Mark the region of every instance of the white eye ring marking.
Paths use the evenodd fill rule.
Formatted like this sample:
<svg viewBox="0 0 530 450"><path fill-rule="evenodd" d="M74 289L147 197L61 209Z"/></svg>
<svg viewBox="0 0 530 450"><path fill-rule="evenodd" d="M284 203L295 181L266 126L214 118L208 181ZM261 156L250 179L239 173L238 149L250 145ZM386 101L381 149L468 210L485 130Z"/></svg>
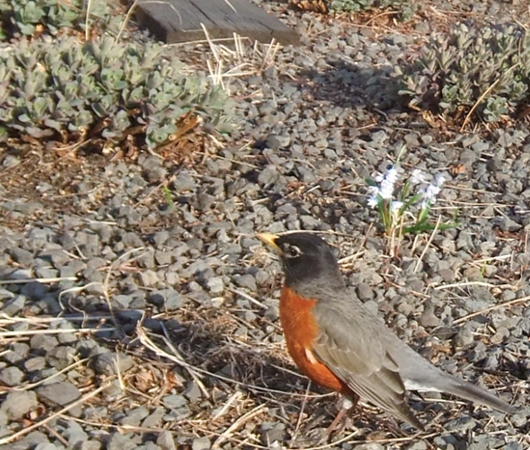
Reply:
<svg viewBox="0 0 530 450"><path fill-rule="evenodd" d="M302 254L302 252L299 247L289 244L285 247L284 253L287 258L296 258Z"/></svg>

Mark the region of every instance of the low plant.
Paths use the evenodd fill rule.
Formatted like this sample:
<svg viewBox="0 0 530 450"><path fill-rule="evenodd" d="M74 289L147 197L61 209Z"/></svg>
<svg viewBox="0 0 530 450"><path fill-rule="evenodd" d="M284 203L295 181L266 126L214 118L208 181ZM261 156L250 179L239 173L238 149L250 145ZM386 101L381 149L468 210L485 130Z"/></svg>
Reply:
<svg viewBox="0 0 530 450"><path fill-rule="evenodd" d="M396 12L400 19L406 21L411 20L417 8L415 0L330 0L330 9L337 12L354 12L365 11L377 8L386 8Z"/></svg>
<svg viewBox="0 0 530 450"><path fill-rule="evenodd" d="M392 256L397 255L401 238L406 234L415 234L453 228L458 225L456 222L440 223L441 218L435 223L429 220L429 216L445 181L444 175L438 174L429 181L429 177L419 169L414 169L408 177L404 177L404 170L400 164L399 155L397 161L388 167L385 173L380 173L367 180L369 196L367 202L370 207L377 208L382 225L390 242L389 248ZM404 146L400 153L401 156L405 150Z"/></svg>
<svg viewBox="0 0 530 450"><path fill-rule="evenodd" d="M390 9L400 20L407 21L411 20L417 9L417 0L289 0L289 3L297 9L313 11L326 14L330 12L343 13L351 13L362 12L377 9Z"/></svg>
<svg viewBox="0 0 530 450"><path fill-rule="evenodd" d="M496 122L510 117L515 117L530 100L530 32L514 24L481 26L463 23L453 27L448 36L437 36L427 44L416 61L398 72L402 79L403 87L399 94L406 96L411 106L417 109L439 113L447 119L452 119L464 126L471 121Z"/></svg>
<svg viewBox="0 0 530 450"><path fill-rule="evenodd" d="M101 30L112 30L117 31L123 18L114 11L107 0L93 0L89 1L81 0L0 0L0 18L2 25L1 39L9 39L24 36L34 36L42 34L57 36L60 32L87 32L87 26L91 26Z"/></svg>
<svg viewBox="0 0 530 450"><path fill-rule="evenodd" d="M97 38L89 42L82 42L72 37L62 36L53 40L21 41L0 54L0 142L12 138L37 141L56 140L64 143L91 140L101 147L122 142L132 135L143 138L149 148L153 149L171 140L178 130L178 125L191 110L220 131L228 131L233 108L232 103L221 88L213 86L204 74L190 73L176 57L161 45L119 41L109 37Z"/></svg>

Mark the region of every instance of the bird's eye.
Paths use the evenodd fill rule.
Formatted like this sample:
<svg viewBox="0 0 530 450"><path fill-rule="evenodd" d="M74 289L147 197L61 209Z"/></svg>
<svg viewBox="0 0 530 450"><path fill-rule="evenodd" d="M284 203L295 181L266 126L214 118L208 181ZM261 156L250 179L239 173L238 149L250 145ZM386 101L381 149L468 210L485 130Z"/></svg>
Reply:
<svg viewBox="0 0 530 450"><path fill-rule="evenodd" d="M302 252L301 252L300 248L294 245L288 245L286 249L285 247L285 256L287 256L289 258L295 258L301 255Z"/></svg>

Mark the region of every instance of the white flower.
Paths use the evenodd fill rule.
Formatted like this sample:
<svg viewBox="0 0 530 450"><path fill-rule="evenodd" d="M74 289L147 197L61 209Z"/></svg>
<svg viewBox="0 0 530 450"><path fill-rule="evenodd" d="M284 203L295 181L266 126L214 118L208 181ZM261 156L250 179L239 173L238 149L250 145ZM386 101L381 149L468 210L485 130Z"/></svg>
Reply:
<svg viewBox="0 0 530 450"><path fill-rule="evenodd" d="M368 186L368 192L373 196L377 196L379 193L379 187L377 186Z"/></svg>
<svg viewBox="0 0 530 450"><path fill-rule="evenodd" d="M392 199L394 188L394 183L389 180L385 178L381 183L381 187L380 188L379 193L383 199Z"/></svg>
<svg viewBox="0 0 530 450"><path fill-rule="evenodd" d="M424 183L426 182L426 177L424 173L419 169L414 169L411 174L409 181L410 181L410 184L414 185Z"/></svg>
<svg viewBox="0 0 530 450"><path fill-rule="evenodd" d="M424 189L423 196L424 199L431 202L431 203L435 203L436 199L436 197L439 193L441 189L438 185L431 183Z"/></svg>
<svg viewBox="0 0 530 450"><path fill-rule="evenodd" d="M376 207L379 203L379 196L377 195L372 195L372 196L368 198L367 203L371 208Z"/></svg>
<svg viewBox="0 0 530 450"><path fill-rule="evenodd" d="M386 173L383 181L387 181L393 185L396 183L402 170L398 167L394 166L391 166L387 171Z"/></svg>
<svg viewBox="0 0 530 450"><path fill-rule="evenodd" d="M435 182L436 186L440 187L444 184L446 180L445 176L441 174L437 174L434 179L434 184Z"/></svg>
<svg viewBox="0 0 530 450"><path fill-rule="evenodd" d="M441 189L441 185L436 184L436 180L435 183L430 183L427 187L423 189L422 194L422 201L420 206L422 210L429 208L436 202L436 196L440 193Z"/></svg>
<svg viewBox="0 0 530 450"><path fill-rule="evenodd" d="M393 216L397 217L399 214L400 209L404 206L404 203L400 201L392 201L390 205L390 212Z"/></svg>

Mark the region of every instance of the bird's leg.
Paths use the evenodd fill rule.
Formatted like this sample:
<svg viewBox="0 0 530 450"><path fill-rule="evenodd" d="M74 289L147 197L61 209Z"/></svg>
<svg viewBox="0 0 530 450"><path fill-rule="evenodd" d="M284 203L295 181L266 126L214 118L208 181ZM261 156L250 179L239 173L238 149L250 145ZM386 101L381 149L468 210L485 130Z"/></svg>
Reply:
<svg viewBox="0 0 530 450"><path fill-rule="evenodd" d="M342 403L341 409L325 432L327 437L334 431L337 426L344 418L347 414L355 408L359 400L359 396L355 393L350 397L344 397ZM341 427L341 432L345 425L345 424L344 422Z"/></svg>

